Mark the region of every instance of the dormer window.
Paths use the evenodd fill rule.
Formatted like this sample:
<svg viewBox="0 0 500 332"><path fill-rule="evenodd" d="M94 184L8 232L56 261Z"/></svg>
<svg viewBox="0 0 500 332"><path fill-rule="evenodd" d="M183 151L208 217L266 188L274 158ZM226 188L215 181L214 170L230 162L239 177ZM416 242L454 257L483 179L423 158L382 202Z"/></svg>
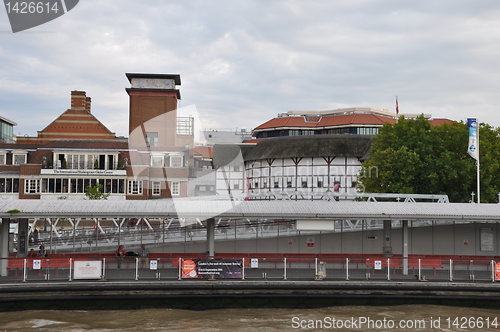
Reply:
<svg viewBox="0 0 500 332"><path fill-rule="evenodd" d="M13 165L17 165L26 164L27 162L27 151L21 150L16 150L12 152L13 157L12 159L12 163Z"/></svg>

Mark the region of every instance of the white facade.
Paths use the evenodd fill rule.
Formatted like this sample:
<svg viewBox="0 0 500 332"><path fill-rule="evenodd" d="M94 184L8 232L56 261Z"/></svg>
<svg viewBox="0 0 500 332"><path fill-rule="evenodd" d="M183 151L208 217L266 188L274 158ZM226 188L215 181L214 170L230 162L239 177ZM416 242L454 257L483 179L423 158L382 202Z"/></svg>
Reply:
<svg viewBox="0 0 500 332"><path fill-rule="evenodd" d="M322 199L327 195L338 196L356 194L357 177L362 163L355 157L302 157L259 160L246 162L245 171L248 182L249 191L253 196L264 198L284 194L293 199Z"/></svg>

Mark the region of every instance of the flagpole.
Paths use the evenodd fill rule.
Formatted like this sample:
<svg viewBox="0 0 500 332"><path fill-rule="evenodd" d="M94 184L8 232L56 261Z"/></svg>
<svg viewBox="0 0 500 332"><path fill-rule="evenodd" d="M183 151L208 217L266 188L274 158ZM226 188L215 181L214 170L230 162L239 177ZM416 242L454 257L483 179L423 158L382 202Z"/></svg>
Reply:
<svg viewBox="0 0 500 332"><path fill-rule="evenodd" d="M477 159L477 203L480 203L480 154L478 150ZM479 150L479 127L480 127L476 117L476 123L477 129L476 133L477 137L477 144Z"/></svg>

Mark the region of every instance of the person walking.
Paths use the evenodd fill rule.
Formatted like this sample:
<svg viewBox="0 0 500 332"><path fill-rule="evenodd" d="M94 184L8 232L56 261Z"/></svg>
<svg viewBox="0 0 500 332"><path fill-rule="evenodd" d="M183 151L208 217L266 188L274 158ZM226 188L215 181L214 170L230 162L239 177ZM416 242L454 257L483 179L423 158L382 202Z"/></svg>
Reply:
<svg viewBox="0 0 500 332"><path fill-rule="evenodd" d="M141 249L139 251L139 259L141 264L141 268L144 268L149 262L149 258L148 260L149 254L149 252L147 248L146 249L146 244L142 244L141 247Z"/></svg>
<svg viewBox="0 0 500 332"><path fill-rule="evenodd" d="M116 251L115 254L116 259L117 263L117 269L120 269L121 267L121 263L123 258L126 254L125 250L123 245L120 245Z"/></svg>

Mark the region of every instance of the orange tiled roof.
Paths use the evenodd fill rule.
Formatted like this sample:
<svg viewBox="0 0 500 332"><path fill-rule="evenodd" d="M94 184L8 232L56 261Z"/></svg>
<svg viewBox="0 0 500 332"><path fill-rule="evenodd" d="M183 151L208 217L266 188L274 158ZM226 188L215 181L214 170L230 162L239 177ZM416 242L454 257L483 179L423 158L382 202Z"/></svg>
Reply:
<svg viewBox="0 0 500 332"><path fill-rule="evenodd" d="M322 117L318 122L316 117L313 121L308 122L305 117L300 116L282 117L274 118L255 128L255 130L285 127L306 127L312 128L338 126L355 124L372 125L383 125L385 122L396 123L396 119L373 114L346 114L348 115L326 116Z"/></svg>
<svg viewBox="0 0 500 332"><path fill-rule="evenodd" d="M194 153L198 155L201 155L203 158L212 159L213 155L213 149L212 147L200 146L195 146L193 149Z"/></svg>

